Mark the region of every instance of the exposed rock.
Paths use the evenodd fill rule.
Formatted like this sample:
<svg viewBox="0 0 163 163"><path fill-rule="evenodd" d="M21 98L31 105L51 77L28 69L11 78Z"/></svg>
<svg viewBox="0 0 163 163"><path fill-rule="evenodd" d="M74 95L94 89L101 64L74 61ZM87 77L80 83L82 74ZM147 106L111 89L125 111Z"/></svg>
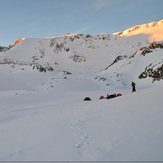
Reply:
<svg viewBox="0 0 163 163"><path fill-rule="evenodd" d="M67 71L63 71L63 74L66 75L70 75L73 74Z"/></svg>
<svg viewBox="0 0 163 163"><path fill-rule="evenodd" d="M75 63L80 62L86 62L86 57L85 56L81 56L78 54L76 53L78 52L74 51L72 56L71 54L69 57L69 59L72 59Z"/></svg>
<svg viewBox="0 0 163 163"><path fill-rule="evenodd" d="M106 79L107 78L98 76L93 79L96 80L98 79L99 82L104 81L106 81Z"/></svg>
<svg viewBox="0 0 163 163"><path fill-rule="evenodd" d="M154 42L150 44L148 48L144 47L143 47L139 50L142 51L141 55L145 56L145 55L154 51L152 50L158 48L162 49L163 47L163 42Z"/></svg>
<svg viewBox="0 0 163 163"><path fill-rule="evenodd" d="M111 66L118 62L118 61L123 59L127 57L126 56L122 56L120 55L113 61L112 65L111 63L107 68L104 69L106 70Z"/></svg>
<svg viewBox="0 0 163 163"><path fill-rule="evenodd" d="M38 64L34 64L33 69L34 71L35 69L35 68L41 72L46 72L46 70L50 71L54 71L54 69L52 67L48 66L43 67L42 65Z"/></svg>
<svg viewBox="0 0 163 163"><path fill-rule="evenodd" d="M67 52L71 49L68 48L66 48L66 52Z"/></svg>
<svg viewBox="0 0 163 163"><path fill-rule="evenodd" d="M0 52L6 51L12 48L14 45L10 45L6 47L0 46Z"/></svg>
<svg viewBox="0 0 163 163"><path fill-rule="evenodd" d="M56 44L55 49L53 51L58 54L60 51L61 53L64 48L64 43L60 43L62 44Z"/></svg>
<svg viewBox="0 0 163 163"><path fill-rule="evenodd" d="M56 43L56 38L54 38L50 40L50 42L49 47L53 47Z"/></svg>
<svg viewBox="0 0 163 163"><path fill-rule="evenodd" d="M154 71L153 67L155 66L151 67L152 63L150 66L146 67L145 71L143 72L139 75L139 79L143 79L149 77L153 78L153 83L154 81L158 81L162 79L163 79L163 65L162 65L156 69Z"/></svg>
<svg viewBox="0 0 163 163"><path fill-rule="evenodd" d="M92 36L88 34L87 33L86 38L92 38Z"/></svg>

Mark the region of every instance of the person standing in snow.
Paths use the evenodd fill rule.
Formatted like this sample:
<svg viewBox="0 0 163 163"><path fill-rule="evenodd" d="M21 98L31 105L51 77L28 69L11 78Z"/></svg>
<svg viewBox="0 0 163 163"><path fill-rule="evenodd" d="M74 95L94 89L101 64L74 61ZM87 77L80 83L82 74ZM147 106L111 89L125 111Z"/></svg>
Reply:
<svg viewBox="0 0 163 163"><path fill-rule="evenodd" d="M132 87L132 92L136 92L135 86L136 84L132 81L131 85Z"/></svg>

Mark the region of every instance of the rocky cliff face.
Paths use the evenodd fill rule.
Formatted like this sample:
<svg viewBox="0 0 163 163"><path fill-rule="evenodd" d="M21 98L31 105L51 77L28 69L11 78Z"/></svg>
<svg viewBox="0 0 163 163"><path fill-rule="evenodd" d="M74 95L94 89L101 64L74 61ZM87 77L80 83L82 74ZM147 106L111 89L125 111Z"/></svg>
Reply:
<svg viewBox="0 0 163 163"><path fill-rule="evenodd" d="M148 66L146 67L144 72L143 72L139 75L139 79L143 79L149 77L153 79L153 83L155 81L161 81L159 80L163 79L163 59L160 58L160 62L157 64L152 63ZM149 53L153 53L153 52L158 50L159 49L163 49L163 42L154 42L150 44L149 47L145 48L147 47L143 47L143 48L139 50L143 51L141 53L141 55L145 56L149 54Z"/></svg>

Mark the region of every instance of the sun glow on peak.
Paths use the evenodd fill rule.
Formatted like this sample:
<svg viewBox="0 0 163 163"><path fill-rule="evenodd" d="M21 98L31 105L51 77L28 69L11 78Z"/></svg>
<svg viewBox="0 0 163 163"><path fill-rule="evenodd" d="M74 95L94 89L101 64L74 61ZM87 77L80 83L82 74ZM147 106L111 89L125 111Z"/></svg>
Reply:
<svg viewBox="0 0 163 163"><path fill-rule="evenodd" d="M13 45L15 45L19 43L21 41L25 39L26 38L20 38L14 42Z"/></svg>

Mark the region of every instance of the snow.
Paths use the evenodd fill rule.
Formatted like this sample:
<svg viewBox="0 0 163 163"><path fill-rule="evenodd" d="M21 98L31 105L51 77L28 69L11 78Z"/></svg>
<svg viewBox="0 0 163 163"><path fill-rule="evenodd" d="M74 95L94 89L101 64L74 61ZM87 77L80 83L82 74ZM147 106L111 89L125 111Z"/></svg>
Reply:
<svg viewBox="0 0 163 163"><path fill-rule="evenodd" d="M139 75L150 65L154 70L162 65L162 48L157 48L143 57L140 48L150 46L149 35L140 33L126 37L103 33L95 35L77 34L54 38L34 39L27 38L21 41L15 46L9 50L0 53L0 97L1 101L0 114L0 161L100 161L163 161L163 106L162 96L163 88L163 80L155 81L150 77L139 79ZM122 96L107 100L107 99L99 100L100 96L110 94L121 93ZM38 64L46 69L46 73L32 68ZM136 84L136 92L131 93L131 83L132 79ZM112 64L119 55L123 58ZM92 101L83 101L85 97L90 97ZM48 67L52 67L54 71L48 71ZM158 28L151 27L152 29L158 31ZM161 21L157 25L159 26L163 25ZM69 47L69 51L64 50ZM56 48L59 44L60 48Z"/></svg>
<svg viewBox="0 0 163 163"><path fill-rule="evenodd" d="M163 35L163 20L158 21L160 22L152 22L147 24L139 25L136 26L128 29L121 33L120 36L123 36L128 37L133 35L142 34L146 34L150 36L148 39L148 40L152 42L157 41L162 41ZM119 32L113 34L117 35L118 34L119 36Z"/></svg>
<svg viewBox="0 0 163 163"><path fill-rule="evenodd" d="M151 88L138 90L134 93L127 89L107 91L88 91L69 93L49 93L33 91L17 90L0 92L1 103L0 116L0 138L1 142L0 151L0 161L67 161L120 161L162 161L163 157L162 153L163 149L163 141L162 143L163 132L162 125L163 121L162 94L163 88L161 86ZM100 95L105 95L108 93L122 93L122 97L106 100L107 99L99 100ZM91 97L92 101L82 101L87 96Z"/></svg>

